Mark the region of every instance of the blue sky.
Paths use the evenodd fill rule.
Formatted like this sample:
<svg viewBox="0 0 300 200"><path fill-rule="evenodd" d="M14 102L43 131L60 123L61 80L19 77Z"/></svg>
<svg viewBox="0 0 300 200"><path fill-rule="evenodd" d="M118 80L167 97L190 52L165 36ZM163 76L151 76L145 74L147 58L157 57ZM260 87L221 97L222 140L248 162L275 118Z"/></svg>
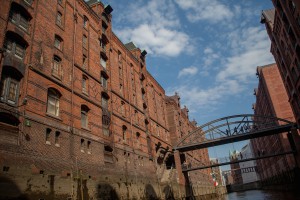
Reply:
<svg viewBox="0 0 300 200"><path fill-rule="evenodd" d="M274 60L270 52L270 43L264 25L260 24L261 10L273 8L271 0L126 0L104 0L104 4L110 4L113 8L113 30L123 43L131 41L142 50L144 49L148 52L146 61L148 70L163 87L168 95L172 95L177 91L181 97L181 106L186 105L189 109L190 119L195 119L199 125L221 117L237 114L253 113L251 106L255 101L252 90L259 84L255 74L257 66L273 63ZM222 148L210 150L211 155L215 155L214 151L221 152L218 156L229 153ZM246 143L240 143L228 147L239 149Z"/></svg>

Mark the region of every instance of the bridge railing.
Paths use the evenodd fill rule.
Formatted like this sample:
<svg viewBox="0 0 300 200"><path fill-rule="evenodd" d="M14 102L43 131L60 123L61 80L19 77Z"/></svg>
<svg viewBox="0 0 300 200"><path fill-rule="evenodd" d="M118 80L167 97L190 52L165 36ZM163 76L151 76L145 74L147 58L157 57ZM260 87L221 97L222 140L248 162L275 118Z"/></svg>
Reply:
<svg viewBox="0 0 300 200"><path fill-rule="evenodd" d="M223 138L243 134L243 135L275 128L284 125L290 124L294 124L294 122L270 116L261 116L250 114L246 114L242 115L238 115L230 116L218 119L210 122L198 127L197 129L191 132L187 135L181 139L177 145L177 147L199 143Z"/></svg>

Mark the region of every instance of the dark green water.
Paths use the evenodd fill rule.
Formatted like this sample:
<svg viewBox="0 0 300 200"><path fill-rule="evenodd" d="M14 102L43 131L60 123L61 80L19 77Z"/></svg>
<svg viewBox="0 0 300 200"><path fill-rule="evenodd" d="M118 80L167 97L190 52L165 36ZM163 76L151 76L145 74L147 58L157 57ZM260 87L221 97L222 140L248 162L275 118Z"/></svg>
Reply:
<svg viewBox="0 0 300 200"><path fill-rule="evenodd" d="M272 191L268 190L251 190L247 191L230 193L226 195L219 199L220 200L300 200L300 185L299 188L299 193L293 192Z"/></svg>

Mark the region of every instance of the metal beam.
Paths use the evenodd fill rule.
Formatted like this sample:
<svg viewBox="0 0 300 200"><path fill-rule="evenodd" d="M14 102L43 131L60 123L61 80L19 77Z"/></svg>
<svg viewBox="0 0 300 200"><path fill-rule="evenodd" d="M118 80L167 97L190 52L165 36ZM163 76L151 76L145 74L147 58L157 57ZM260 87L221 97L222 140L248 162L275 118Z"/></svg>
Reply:
<svg viewBox="0 0 300 200"><path fill-rule="evenodd" d="M260 130L252 132L229 136L228 137L224 137L201 142L202 143L191 144L182 146L178 146L173 149L178 151L183 152L199 149L222 145L234 142L236 142L251 139L277 134L290 131L290 130L297 125L294 124L284 124L286 125L281 125L274 128Z"/></svg>
<svg viewBox="0 0 300 200"><path fill-rule="evenodd" d="M277 154L273 154L264 156L260 156L260 157L246 159L234 161L222 163L218 163L216 164L204 166L199 167L195 167L182 169L182 172L186 172L191 171L204 169L217 167L225 165L233 164L238 163L245 162L253 160L257 160L262 159L273 157L280 156L288 154L292 154L296 152L294 151L287 151L289 152L285 152Z"/></svg>

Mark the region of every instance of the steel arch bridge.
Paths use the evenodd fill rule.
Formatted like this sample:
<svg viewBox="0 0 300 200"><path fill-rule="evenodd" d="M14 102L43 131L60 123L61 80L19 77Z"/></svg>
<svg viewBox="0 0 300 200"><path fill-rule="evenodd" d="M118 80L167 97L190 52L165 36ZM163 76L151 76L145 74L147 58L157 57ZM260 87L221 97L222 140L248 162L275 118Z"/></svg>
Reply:
<svg viewBox="0 0 300 200"><path fill-rule="evenodd" d="M229 116L217 119L200 126L195 130L191 132L180 140L174 148L174 150L178 150L179 152L183 152L216 146L240 141L250 139L277 134L290 131L298 128L296 123L288 120L275 117L271 116L265 116L249 114L243 114L237 115Z"/></svg>

